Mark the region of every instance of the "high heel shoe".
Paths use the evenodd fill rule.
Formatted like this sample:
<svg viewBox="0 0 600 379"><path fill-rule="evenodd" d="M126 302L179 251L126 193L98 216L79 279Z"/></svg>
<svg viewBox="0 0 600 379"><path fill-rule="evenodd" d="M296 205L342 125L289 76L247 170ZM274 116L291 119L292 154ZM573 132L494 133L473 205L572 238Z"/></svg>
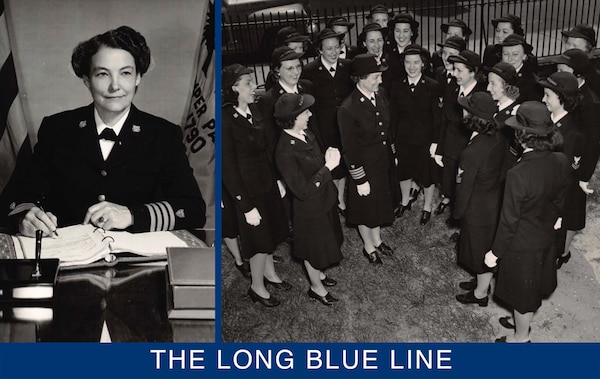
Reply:
<svg viewBox="0 0 600 379"><path fill-rule="evenodd" d="M435 211L436 216L437 215L440 215L444 213L445 209L449 207L450 206L450 202L446 203L443 202L439 203Z"/></svg>
<svg viewBox="0 0 600 379"><path fill-rule="evenodd" d="M251 272L249 263L247 261L243 261L243 263L239 265L238 264L234 262L235 264L236 269L238 269L242 275L246 278L251 278Z"/></svg>
<svg viewBox="0 0 600 379"><path fill-rule="evenodd" d="M363 255L368 259L371 264L383 264L382 260L381 259L377 253L377 250L371 253L367 253L365 249L363 249Z"/></svg>
<svg viewBox="0 0 600 379"><path fill-rule="evenodd" d="M281 281L283 282L273 282L266 278L264 278L264 280L265 284L273 286L275 289L287 291L291 289L292 289L293 285L288 282L284 280Z"/></svg>
<svg viewBox="0 0 600 379"><path fill-rule="evenodd" d="M325 296L321 296L316 293L310 288L307 293L310 299L311 298L317 300L323 304L327 306L331 306L336 302L340 300L334 297L328 292Z"/></svg>
<svg viewBox="0 0 600 379"><path fill-rule="evenodd" d="M422 211L422 215L420 221L420 225L426 225L430 220L431 216L431 212L429 211Z"/></svg>
<svg viewBox="0 0 600 379"><path fill-rule="evenodd" d="M557 270L561 268L563 264L567 263L570 259L571 257L571 253L570 251L565 255L561 256L557 258L556 264L556 268Z"/></svg>
<svg viewBox="0 0 600 379"><path fill-rule="evenodd" d="M389 256L393 255L395 252L392 248L388 246L385 242L381 242L381 244L380 245L375 247L378 252L384 255Z"/></svg>
<svg viewBox="0 0 600 379"><path fill-rule="evenodd" d="M394 213L396 218L398 218L402 217L404 213L408 210L411 210L411 204L410 202L406 205L401 205L396 209Z"/></svg>
<svg viewBox="0 0 600 379"><path fill-rule="evenodd" d="M252 288L249 288L248 293L249 296L251 300L255 303L258 301L260 304L266 307L274 307L280 305L280 301L276 298L273 296L268 297L270 298L264 298L256 293Z"/></svg>
<svg viewBox="0 0 600 379"><path fill-rule="evenodd" d="M326 275L324 279L321 279L322 284L327 287L331 287L337 285L337 281L334 279L330 278L327 276Z"/></svg>
<svg viewBox="0 0 600 379"><path fill-rule="evenodd" d="M476 303L477 304L481 307L486 307L488 304L488 295L483 298L477 298L474 294L474 290L473 290L463 294L456 295L456 299L461 303L466 304Z"/></svg>

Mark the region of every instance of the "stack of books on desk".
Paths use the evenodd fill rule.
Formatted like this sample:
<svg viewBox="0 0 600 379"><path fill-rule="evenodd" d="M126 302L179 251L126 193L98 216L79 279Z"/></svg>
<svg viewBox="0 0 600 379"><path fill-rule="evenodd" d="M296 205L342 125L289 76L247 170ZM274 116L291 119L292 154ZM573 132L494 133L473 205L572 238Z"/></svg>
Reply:
<svg viewBox="0 0 600 379"><path fill-rule="evenodd" d="M167 248L168 263L167 268L167 298L168 318L173 319L189 319L214 320L215 316L215 248Z"/></svg>

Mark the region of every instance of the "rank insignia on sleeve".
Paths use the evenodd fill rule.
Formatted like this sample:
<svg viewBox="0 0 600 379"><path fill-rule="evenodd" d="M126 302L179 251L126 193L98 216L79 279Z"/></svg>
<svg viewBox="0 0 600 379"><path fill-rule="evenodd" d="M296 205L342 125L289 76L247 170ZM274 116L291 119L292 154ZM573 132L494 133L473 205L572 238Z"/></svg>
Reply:
<svg viewBox="0 0 600 379"><path fill-rule="evenodd" d="M177 217L181 218L185 218L185 213L184 209L180 209L178 210L177 210L175 214L176 214Z"/></svg>
<svg viewBox="0 0 600 379"><path fill-rule="evenodd" d="M80 127L78 128L82 128L86 127L87 123L87 121L86 120L81 120L83 121L80 121L78 126Z"/></svg>
<svg viewBox="0 0 600 379"><path fill-rule="evenodd" d="M141 131L141 127L138 125L133 125L132 127L132 131L135 133L139 133Z"/></svg>

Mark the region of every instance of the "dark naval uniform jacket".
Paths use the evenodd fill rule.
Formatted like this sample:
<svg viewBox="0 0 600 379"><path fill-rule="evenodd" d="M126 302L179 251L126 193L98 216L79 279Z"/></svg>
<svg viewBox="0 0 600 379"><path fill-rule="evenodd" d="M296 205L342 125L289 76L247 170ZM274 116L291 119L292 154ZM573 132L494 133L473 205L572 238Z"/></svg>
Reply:
<svg viewBox="0 0 600 379"><path fill-rule="evenodd" d="M91 105L45 117L38 131L38 139L29 169L28 182L22 189L18 203L20 207L27 203L41 202L45 209L57 216L59 227L82 223L88 208L101 201L107 201L128 207L133 216L133 225L130 230L137 232L203 227L205 220L205 205L186 156L181 129L177 126L163 119L141 111L132 105L128 116L106 161L102 157L94 116L94 107Z"/></svg>
<svg viewBox="0 0 600 379"><path fill-rule="evenodd" d="M516 138L514 129L505 125L507 119L512 116L513 111L520 105L515 101L504 109L500 110L494 115L493 120L496 124L498 129L498 133L505 139L505 145L506 149L505 154L505 158L503 166L501 179L504 180L506 176L507 171L514 166L524 150Z"/></svg>
<svg viewBox="0 0 600 379"><path fill-rule="evenodd" d="M587 82L579 88L583 96L583 100L581 104L581 108L577 115L580 130L584 137L584 151L580 169L580 177L582 181L589 182L595 170L600 154L600 99L593 91Z"/></svg>
<svg viewBox="0 0 600 379"><path fill-rule="evenodd" d="M316 101L313 107L316 119L319 129L319 133L325 146L321 146L325 149L331 146L340 148L341 143L337 115L337 109L344 99L352 92L354 85L350 77L351 71L351 60L339 59L337 62L335 75L333 78L322 63L320 57L305 66L302 73L302 78L310 80L313 84L314 94Z"/></svg>
<svg viewBox="0 0 600 379"><path fill-rule="evenodd" d="M328 213L337 202L337 189L333 183L331 173L325 165L325 159L312 133L307 129L305 142L285 132L281 133L276 149L276 162L286 184L294 195L294 215L300 217L310 217Z"/></svg>

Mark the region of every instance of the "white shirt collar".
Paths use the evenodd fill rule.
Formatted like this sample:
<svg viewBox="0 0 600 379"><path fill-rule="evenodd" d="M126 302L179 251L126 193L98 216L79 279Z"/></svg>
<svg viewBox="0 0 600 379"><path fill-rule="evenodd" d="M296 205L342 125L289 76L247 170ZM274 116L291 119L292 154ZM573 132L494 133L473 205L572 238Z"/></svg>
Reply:
<svg viewBox="0 0 600 379"><path fill-rule="evenodd" d="M563 110L564 111L559 112L555 117L554 113L551 114L551 118L552 120L555 124L563 118L568 114L568 112Z"/></svg>
<svg viewBox="0 0 600 379"><path fill-rule="evenodd" d="M286 93L299 93L297 84L292 87L289 86L283 82L284 81L279 80L279 85L283 88Z"/></svg>
<svg viewBox="0 0 600 379"><path fill-rule="evenodd" d="M519 73L522 69L524 65L522 61L520 65L517 69L516 67L516 72Z"/></svg>
<svg viewBox="0 0 600 379"><path fill-rule="evenodd" d="M477 81L475 80L467 87L466 88L461 85L459 89L459 94L462 92L464 95L465 96L469 95L477 84Z"/></svg>
<svg viewBox="0 0 600 379"><path fill-rule="evenodd" d="M578 88L581 88L586 83L585 78L582 77L580 80L582 81L578 84ZM579 78L578 79L579 81Z"/></svg>
<svg viewBox="0 0 600 379"><path fill-rule="evenodd" d="M110 126L105 124L101 118L95 107L94 108L94 117L96 125L98 135L106 128L112 128L116 135L119 135L122 128L130 112L131 108L130 106L127 110L115 124L114 126Z"/></svg>
<svg viewBox="0 0 600 379"><path fill-rule="evenodd" d="M362 94L369 100L372 98L370 97L375 97L375 93L373 92L366 91L362 89L362 88L357 85L357 88L361 94Z"/></svg>
<svg viewBox="0 0 600 379"><path fill-rule="evenodd" d="M306 135L305 131L303 131L297 132L292 129L284 129L284 133L285 132L293 137L294 137L303 141L306 143Z"/></svg>
<svg viewBox="0 0 600 379"><path fill-rule="evenodd" d="M251 114L248 107L248 111L243 110L237 106L235 106L234 109L240 114L244 117L247 117L248 114Z"/></svg>
<svg viewBox="0 0 600 379"><path fill-rule="evenodd" d="M505 101L501 102L498 103L498 111L501 111L505 109L511 105L516 101L507 97Z"/></svg>
<svg viewBox="0 0 600 379"><path fill-rule="evenodd" d="M412 84L417 85L420 80L421 80L422 76L422 74L417 77L418 78L413 78L407 77L409 85Z"/></svg>
<svg viewBox="0 0 600 379"><path fill-rule="evenodd" d="M337 61L336 59L336 63L332 65L324 60L322 56L321 58L321 62L326 69L330 74L332 72L329 72L330 68L332 68L332 66L335 70L337 65Z"/></svg>

